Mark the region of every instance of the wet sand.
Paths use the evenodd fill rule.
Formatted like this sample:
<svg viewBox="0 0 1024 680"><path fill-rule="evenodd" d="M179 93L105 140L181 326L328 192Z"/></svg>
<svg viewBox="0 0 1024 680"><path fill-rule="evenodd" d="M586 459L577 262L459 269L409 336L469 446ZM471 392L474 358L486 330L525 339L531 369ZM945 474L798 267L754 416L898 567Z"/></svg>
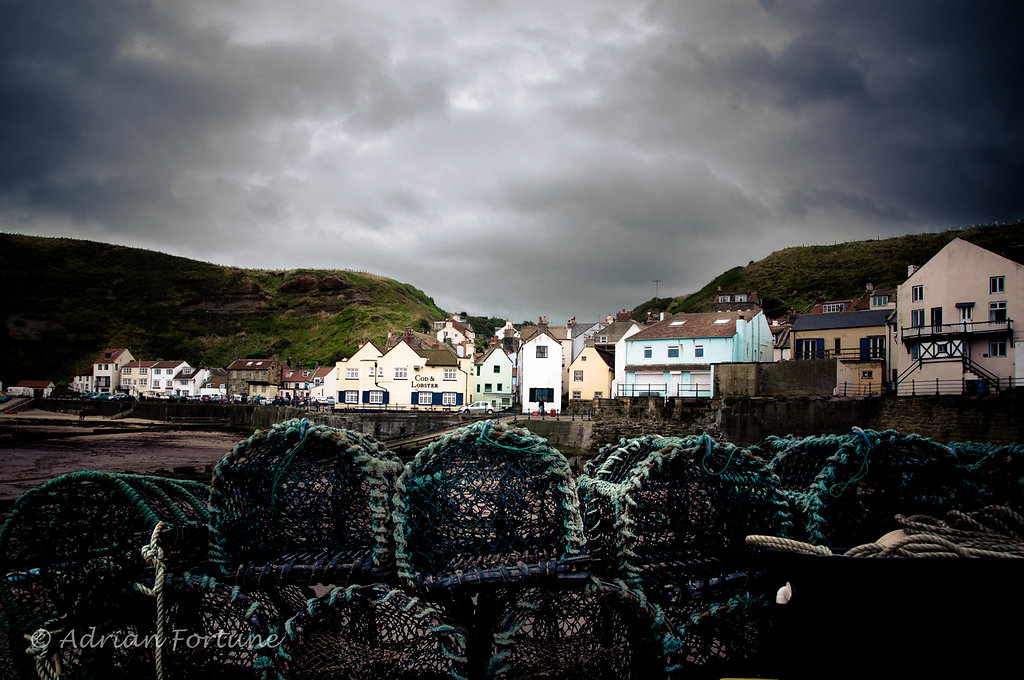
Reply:
<svg viewBox="0 0 1024 680"><path fill-rule="evenodd" d="M204 479L217 461L249 434L239 431L206 427L192 427L138 419L112 419L91 415L80 421L77 415L31 410L12 414L0 412L0 503L5 511L21 493L59 475L86 469L108 472L129 472L147 474L171 474L178 468L178 474Z"/></svg>

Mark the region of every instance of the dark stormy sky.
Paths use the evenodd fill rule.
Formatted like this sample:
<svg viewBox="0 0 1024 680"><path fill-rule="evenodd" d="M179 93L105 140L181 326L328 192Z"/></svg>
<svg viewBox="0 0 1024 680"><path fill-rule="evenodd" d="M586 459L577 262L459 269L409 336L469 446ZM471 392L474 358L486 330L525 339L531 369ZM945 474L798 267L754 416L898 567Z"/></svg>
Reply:
<svg viewBox="0 0 1024 680"><path fill-rule="evenodd" d="M930 231L1024 218L1022 104L1024 2L956 0L761 1L455 0L349 2L333 0L0 0L0 231L82 238L142 247L227 265L281 269L304 267L364 269L416 284L447 310L508 317L594 320L652 297L657 279L661 296L690 293L719 273L783 247Z"/></svg>

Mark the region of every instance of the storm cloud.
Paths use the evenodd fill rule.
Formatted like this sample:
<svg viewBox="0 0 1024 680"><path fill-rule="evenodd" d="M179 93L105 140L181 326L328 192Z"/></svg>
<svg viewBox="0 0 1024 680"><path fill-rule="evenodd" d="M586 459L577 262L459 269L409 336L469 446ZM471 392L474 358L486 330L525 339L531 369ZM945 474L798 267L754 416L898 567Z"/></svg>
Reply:
<svg viewBox="0 0 1024 680"><path fill-rule="evenodd" d="M652 297L656 278L662 296L690 293L721 272L786 246L963 227L1024 217L1022 115L1022 5L1007 2L875 1L658 2L558 1L537 6L510 2L377 3L159 0L0 0L0 231L85 238L159 250L222 264L277 269L308 267L364 269L416 284L448 310L508 317L594 320Z"/></svg>

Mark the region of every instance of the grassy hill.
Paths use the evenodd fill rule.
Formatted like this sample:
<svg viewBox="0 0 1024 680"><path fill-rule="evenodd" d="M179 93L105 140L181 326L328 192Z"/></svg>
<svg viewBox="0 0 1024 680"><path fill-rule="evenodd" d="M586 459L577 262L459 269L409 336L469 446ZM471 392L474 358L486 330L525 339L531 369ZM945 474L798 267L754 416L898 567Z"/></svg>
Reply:
<svg viewBox="0 0 1024 680"><path fill-rule="evenodd" d="M254 270L224 267L150 251L79 240L0 234L0 268L4 290L0 318L5 322L0 340L0 378L6 386L20 379L66 380L78 371L89 368L94 357L105 347L127 346L138 359L183 359L194 365L225 366L236 357L276 355L295 364L330 363L355 351L361 338L383 342L389 331L401 331L407 324L424 331L431 320L446 316L427 295L413 286L380 276L343 270Z"/></svg>
<svg viewBox="0 0 1024 680"><path fill-rule="evenodd" d="M711 311L714 295L719 287L726 292L758 292L767 315L774 318L784 316L787 310L806 311L819 297L827 300L860 297L869 281L876 288L894 288L906 279L908 265L922 265L951 240L959 237L1018 262L1024 262L1024 222L875 240L850 242L833 245L793 247L774 252L764 259L727 270L699 290L686 296L648 300L633 310L634 318L645 318L647 311L672 313Z"/></svg>

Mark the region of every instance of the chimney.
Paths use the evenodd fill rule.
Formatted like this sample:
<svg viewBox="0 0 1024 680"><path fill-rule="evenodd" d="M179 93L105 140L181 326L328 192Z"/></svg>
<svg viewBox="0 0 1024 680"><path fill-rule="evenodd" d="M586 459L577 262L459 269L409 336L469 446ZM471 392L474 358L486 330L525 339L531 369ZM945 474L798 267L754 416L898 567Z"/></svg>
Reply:
<svg viewBox="0 0 1024 680"><path fill-rule="evenodd" d="M631 313L624 309L616 314L616 321L628 321L633 319Z"/></svg>
<svg viewBox="0 0 1024 680"><path fill-rule="evenodd" d="M410 326L406 326L405 329L405 338L407 339L411 339L414 337L413 334L413 328Z"/></svg>
<svg viewBox="0 0 1024 680"><path fill-rule="evenodd" d="M873 292L873 286L872 282L868 281L866 285L866 291L869 293Z"/></svg>

